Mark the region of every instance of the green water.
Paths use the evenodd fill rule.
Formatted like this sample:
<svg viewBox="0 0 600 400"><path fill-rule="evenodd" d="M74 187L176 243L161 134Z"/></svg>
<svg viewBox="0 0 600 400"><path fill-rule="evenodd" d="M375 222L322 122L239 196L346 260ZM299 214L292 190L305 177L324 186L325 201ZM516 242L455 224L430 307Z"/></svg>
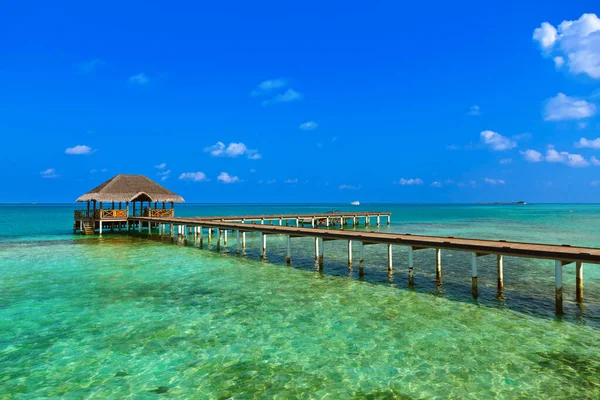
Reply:
<svg viewBox="0 0 600 400"><path fill-rule="evenodd" d="M0 398L320 398L598 398L600 394L600 274L594 265L585 265L585 307L574 303L574 267L565 266L565 318L553 317L553 262L505 258L506 301L495 300L495 259L480 258L480 300L470 299L469 256L459 252L443 252L443 286L436 287L433 251L415 252L416 289L409 290L406 277L406 254L403 248L394 249L395 274L387 277L385 247L366 246L366 276L360 280L357 271L347 271L345 243L325 242L325 269L321 274L313 269L313 242L309 239L293 239L293 267L285 265L285 239L268 236L268 262L258 261L258 237L249 235L247 252L240 258L233 252L218 255L213 248L201 250L116 234L102 238L71 236L72 206L0 206L3 224L0 245ZM600 206L427 206L371 205L362 208L393 211L393 226L369 227L373 230L493 238L600 246ZM333 206L190 206L177 210L180 215L225 214L269 212L327 211Z"/></svg>

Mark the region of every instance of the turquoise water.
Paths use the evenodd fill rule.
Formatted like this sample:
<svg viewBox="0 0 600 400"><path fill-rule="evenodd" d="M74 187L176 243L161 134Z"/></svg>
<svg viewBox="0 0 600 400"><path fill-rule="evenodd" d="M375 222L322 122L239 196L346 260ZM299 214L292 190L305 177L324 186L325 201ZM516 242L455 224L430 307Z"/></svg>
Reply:
<svg viewBox="0 0 600 400"><path fill-rule="evenodd" d="M574 304L574 266L565 266L565 316L557 320L553 314L553 262L513 258L505 258L506 300L495 300L495 260L491 257L480 258L480 299L471 300L469 255L458 252L443 252L443 286L436 286L433 251L415 252L416 286L413 291L407 286L406 252L400 247L394 249L395 274L388 278L384 246L365 246L365 278L347 268L345 243L325 242L325 267L323 273L313 270L313 242L306 237L292 240L293 267L286 266L284 238L268 236L268 262L259 261L258 236L248 236L248 251L240 258L233 251L218 255L213 248L203 250L117 234L97 238L71 235L73 206L0 206L0 340L0 398L250 398L598 398L600 394L600 275L596 266L585 265L585 306ZM363 205L362 209L392 211L392 227L371 225L370 230L557 243L600 247L600 205L530 205L524 206L442 205ZM352 207L341 205L184 205L177 210L178 215L320 212Z"/></svg>

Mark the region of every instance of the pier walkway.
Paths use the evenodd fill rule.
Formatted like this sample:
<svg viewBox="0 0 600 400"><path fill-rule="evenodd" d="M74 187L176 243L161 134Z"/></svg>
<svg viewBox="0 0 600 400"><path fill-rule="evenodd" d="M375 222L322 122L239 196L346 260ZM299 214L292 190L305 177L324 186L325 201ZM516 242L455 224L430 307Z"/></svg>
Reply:
<svg viewBox="0 0 600 400"><path fill-rule="evenodd" d="M441 280L441 250L465 251L471 253L471 276L473 297L478 297L477 268L477 258L484 256L495 256L497 263L497 281L498 297L503 297L504 288L503 267L503 257L508 256L554 260L555 264L555 301L557 314L563 314L563 299L562 266L572 263L576 263L576 298L578 302L583 302L583 263L600 264L600 249L565 245L557 245L444 237L348 230L344 230L344 223L340 224L340 230L322 229L315 226L315 221L321 218L327 218L326 225L330 225L330 219L338 218L338 222L345 222L351 218L355 225L357 215L349 213L342 216L329 214L305 215L198 217L192 218L170 217L128 217L128 225L136 225L141 235L142 228L148 228L148 234L153 236L152 227L157 227L160 237L170 236L171 240L186 243L193 234L194 244L202 247L206 230L207 240L211 243L213 231L218 251L222 242L227 246L227 232L235 233L237 249L240 253L246 246L245 233L254 232L261 234L261 257L266 257L268 235L285 235L287 239L287 251L286 262L291 263L291 239L299 237L313 237L315 242L315 264L319 269L323 269L323 241L346 240L348 247L348 265L352 266L352 243L357 243L359 250L359 274L364 275L363 245L380 244L387 245L387 265L389 273L393 271L392 246L405 246L408 250L408 281L410 286L414 286L414 275L413 252L425 249L436 249L436 278ZM305 228L298 225L303 218L311 218L311 228ZM389 213L369 213L361 212L361 216L387 215L389 220ZM283 221L288 221L294 219L295 226L283 226ZM264 221L278 222L278 224L264 224ZM262 223L246 223L258 221Z"/></svg>

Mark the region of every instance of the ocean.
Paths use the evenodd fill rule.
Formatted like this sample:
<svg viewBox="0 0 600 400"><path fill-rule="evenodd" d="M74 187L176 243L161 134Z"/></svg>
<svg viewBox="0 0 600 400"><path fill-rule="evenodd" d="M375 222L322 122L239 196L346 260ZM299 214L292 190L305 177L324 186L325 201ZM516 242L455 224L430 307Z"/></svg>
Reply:
<svg viewBox="0 0 600 400"><path fill-rule="evenodd" d="M129 235L106 232L102 238L72 234L74 205L0 205L0 398L201 398L406 399L439 398L600 398L600 267L584 265L584 305L575 304L575 265L564 266L565 315L558 319L554 314L554 266L553 261L504 257L505 299L496 299L496 269L494 256L479 258L479 299L471 299L470 255L462 252L442 251L442 286L436 285L434 250L415 251L415 289L408 288L406 248L394 247L394 275L388 277L385 245L365 246L365 277L358 277L358 268L348 270L345 242L325 242L323 272L314 269L314 242L309 238L292 239L292 267L285 264L285 238L268 236L268 261L259 260L259 236L248 235L246 253L238 257L233 239L222 255L211 248L184 247ZM328 212L334 210L392 211L392 226L371 224L368 230L600 247L600 205L526 205L294 204L284 205L188 204L176 206L176 216Z"/></svg>

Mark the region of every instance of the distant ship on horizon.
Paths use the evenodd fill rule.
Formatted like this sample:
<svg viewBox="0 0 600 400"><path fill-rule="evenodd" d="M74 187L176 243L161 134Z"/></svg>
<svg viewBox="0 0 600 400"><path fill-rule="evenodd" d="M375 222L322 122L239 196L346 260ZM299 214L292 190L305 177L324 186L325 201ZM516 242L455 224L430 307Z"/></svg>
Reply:
<svg viewBox="0 0 600 400"><path fill-rule="evenodd" d="M356 206L360 205L360 202L356 200L357 201L353 201L349 204Z"/></svg>

